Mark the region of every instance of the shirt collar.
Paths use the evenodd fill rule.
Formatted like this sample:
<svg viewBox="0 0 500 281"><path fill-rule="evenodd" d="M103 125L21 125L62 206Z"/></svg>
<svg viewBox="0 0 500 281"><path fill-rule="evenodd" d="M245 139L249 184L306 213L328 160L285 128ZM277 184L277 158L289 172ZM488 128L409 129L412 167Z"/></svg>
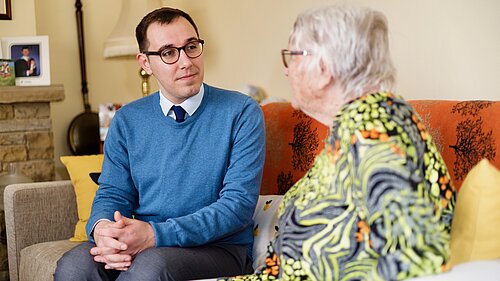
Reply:
<svg viewBox="0 0 500 281"><path fill-rule="evenodd" d="M186 112L190 117L194 114L200 105L202 101L204 94L204 87L202 82L200 90L197 94L189 98L180 104L174 104L169 100L159 91L160 100L160 104L162 111L165 116L169 116L175 118L174 114L171 108L174 105L180 105Z"/></svg>

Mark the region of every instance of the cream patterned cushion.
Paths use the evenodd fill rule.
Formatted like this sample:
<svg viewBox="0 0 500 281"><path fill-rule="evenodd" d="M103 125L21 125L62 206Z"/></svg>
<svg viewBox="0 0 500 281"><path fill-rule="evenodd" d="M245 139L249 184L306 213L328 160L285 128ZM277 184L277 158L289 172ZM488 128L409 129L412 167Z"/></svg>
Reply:
<svg viewBox="0 0 500 281"><path fill-rule="evenodd" d="M253 232L254 234L253 257L253 268L256 270L264 266L265 259L267 254L267 248L270 242L271 242L278 232L278 219L277 214L278 208L283 198L283 195L260 195L253 218L254 220L254 228Z"/></svg>

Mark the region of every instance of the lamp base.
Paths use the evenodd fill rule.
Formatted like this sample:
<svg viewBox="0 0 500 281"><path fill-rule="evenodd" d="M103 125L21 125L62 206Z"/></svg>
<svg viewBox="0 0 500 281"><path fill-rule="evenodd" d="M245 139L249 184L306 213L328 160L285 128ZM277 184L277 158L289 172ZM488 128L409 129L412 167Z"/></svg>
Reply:
<svg viewBox="0 0 500 281"><path fill-rule="evenodd" d="M142 81L142 85L141 85L143 97L149 95L150 88L149 85L149 79L150 75L143 69L141 68L139 72L140 77L141 75Z"/></svg>

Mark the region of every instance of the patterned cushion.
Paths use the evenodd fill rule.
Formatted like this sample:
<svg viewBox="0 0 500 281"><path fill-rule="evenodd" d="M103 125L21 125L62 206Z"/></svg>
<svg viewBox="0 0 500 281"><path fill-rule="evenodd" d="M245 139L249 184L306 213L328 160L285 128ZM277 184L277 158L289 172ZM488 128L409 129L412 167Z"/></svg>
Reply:
<svg viewBox="0 0 500 281"><path fill-rule="evenodd" d="M414 100L409 102L417 111L421 117L423 122L430 132L448 168L453 182L458 191L467 173L482 159L486 158L490 160L495 167L500 168L500 157L497 156L497 152L500 148L500 123L498 122L500 114L500 103L492 101L464 101L424 100Z"/></svg>
<svg viewBox="0 0 500 281"><path fill-rule="evenodd" d="M254 234L253 257L254 260L252 268L257 269L263 266L264 264L268 246L278 232L278 221L277 210L282 200L283 196L279 195L260 195L254 214Z"/></svg>
<svg viewBox="0 0 500 281"><path fill-rule="evenodd" d="M284 194L296 181L300 179L311 166L315 157L321 150L324 146L324 141L328 135L328 128L324 125L306 115L298 110L294 110L289 102L277 102L264 105L262 108L264 115L266 130L266 157L261 188L261 194Z"/></svg>

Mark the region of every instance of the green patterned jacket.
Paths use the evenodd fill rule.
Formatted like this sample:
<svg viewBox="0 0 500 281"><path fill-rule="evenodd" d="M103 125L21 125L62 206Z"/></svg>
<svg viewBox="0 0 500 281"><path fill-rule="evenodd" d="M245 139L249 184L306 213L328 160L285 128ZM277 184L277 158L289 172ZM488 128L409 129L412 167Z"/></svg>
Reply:
<svg viewBox="0 0 500 281"><path fill-rule="evenodd" d="M387 93L373 93L351 101L338 112L324 149L316 158L312 168L285 195L279 211L279 224L280 234L269 248L269 255L266 261L267 267L262 269L259 274L234 278L236 280L294 280L402 280L446 271L449 257L450 232L456 193L444 162L431 137L413 108L400 97Z"/></svg>

